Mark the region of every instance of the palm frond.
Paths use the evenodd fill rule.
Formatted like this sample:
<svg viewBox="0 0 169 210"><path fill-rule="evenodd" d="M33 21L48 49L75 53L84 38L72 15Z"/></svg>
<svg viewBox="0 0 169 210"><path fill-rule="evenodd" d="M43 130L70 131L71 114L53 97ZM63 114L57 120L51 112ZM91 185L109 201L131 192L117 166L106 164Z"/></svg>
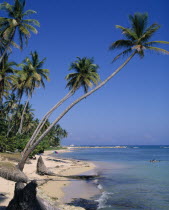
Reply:
<svg viewBox="0 0 169 210"><path fill-rule="evenodd" d="M28 24L24 23L21 25L28 30L33 32L33 33L37 34L38 32L36 28Z"/></svg>
<svg viewBox="0 0 169 210"><path fill-rule="evenodd" d="M13 11L13 6L6 2L2 3L0 5L0 10L3 10L7 12L8 14L8 12L12 13Z"/></svg>
<svg viewBox="0 0 169 210"><path fill-rule="evenodd" d="M137 36L138 37L142 37L140 36L144 33L144 29L145 30L147 26L148 14L146 13L136 13L133 15L129 15L129 19L131 23L132 27L132 30L136 32Z"/></svg>
<svg viewBox="0 0 169 210"><path fill-rule="evenodd" d="M132 48L129 48L125 50L119 54L113 59L112 64L114 62L122 56L125 56L131 53L132 52Z"/></svg>
<svg viewBox="0 0 169 210"><path fill-rule="evenodd" d="M23 22L29 24L34 25L40 27L40 25L39 21L38 21L35 19L25 19L27 20L23 20Z"/></svg>
<svg viewBox="0 0 169 210"><path fill-rule="evenodd" d="M13 41L10 43L16 48L21 49L21 47Z"/></svg>
<svg viewBox="0 0 169 210"><path fill-rule="evenodd" d="M139 41L145 42L151 38L154 34L160 27L160 25L159 25L155 23L156 24L153 24L149 27L147 28L145 32L142 36L143 37L140 37Z"/></svg>
<svg viewBox="0 0 169 210"><path fill-rule="evenodd" d="M151 46L155 44L169 44L169 42L165 41L150 41L152 42L147 42L143 45L147 46Z"/></svg>
<svg viewBox="0 0 169 210"><path fill-rule="evenodd" d="M24 12L23 15L23 16L27 16L32 14L36 14L37 12L33 10L28 10Z"/></svg>
<svg viewBox="0 0 169 210"><path fill-rule="evenodd" d="M118 40L114 42L113 42L109 48L111 50L113 50L119 48L119 49L123 48L130 47L133 45L133 42L129 40Z"/></svg>
<svg viewBox="0 0 169 210"><path fill-rule="evenodd" d="M160 53L169 55L169 51L165 50L161 48L154 47L150 46L149 46L147 47L146 48L146 49L158 52Z"/></svg>
<svg viewBox="0 0 169 210"><path fill-rule="evenodd" d="M137 40L138 38L137 34L135 32L128 28L122 27L124 26L116 25L116 28L118 28L122 30L122 34L126 36L128 38L132 40Z"/></svg>

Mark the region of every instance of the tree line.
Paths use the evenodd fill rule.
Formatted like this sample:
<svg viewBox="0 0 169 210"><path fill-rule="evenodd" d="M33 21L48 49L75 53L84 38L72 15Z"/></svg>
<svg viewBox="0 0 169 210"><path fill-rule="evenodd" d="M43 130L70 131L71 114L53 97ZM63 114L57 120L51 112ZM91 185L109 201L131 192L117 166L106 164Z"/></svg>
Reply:
<svg viewBox="0 0 169 210"><path fill-rule="evenodd" d="M39 124L39 120L34 115L34 110L31 106L30 101L36 89L40 87L45 88L46 81L49 81L49 70L44 68L46 58L41 59L37 51L31 52L20 64L12 60L12 48L16 47L21 50L27 44L32 32L36 34L38 33L36 26L40 26L40 23L34 19L29 19L26 17L37 12L30 10L25 11L25 1L20 1L16 0L12 6L6 2L0 4L0 9L4 11L7 17L0 17L0 152L9 151L13 152L16 151L22 151L32 135L34 130ZM57 146L60 144L60 140L68 135L67 131L58 124L52 128L49 134L45 137L43 141L36 149L33 153L43 152L48 146ZM41 133L51 124L48 119L44 124ZM28 97L24 104L24 97Z"/></svg>

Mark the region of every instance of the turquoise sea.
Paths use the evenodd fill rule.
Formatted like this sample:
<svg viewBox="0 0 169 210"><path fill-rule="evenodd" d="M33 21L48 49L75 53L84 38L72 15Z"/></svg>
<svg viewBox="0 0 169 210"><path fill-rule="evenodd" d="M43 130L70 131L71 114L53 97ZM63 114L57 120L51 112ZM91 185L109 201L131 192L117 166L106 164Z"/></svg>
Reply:
<svg viewBox="0 0 169 210"><path fill-rule="evenodd" d="M71 152L67 153L59 154L59 156L67 158L71 158L81 160L89 160L94 162L97 166L97 173L101 175L95 182L97 186L100 190L100 194L90 199L98 202L97 207L88 207L88 209L117 210L117 209L124 210L134 210L138 209L157 210L169 210L169 146L127 146L127 148L90 148L76 149ZM149 160L157 160L157 162L152 162Z"/></svg>

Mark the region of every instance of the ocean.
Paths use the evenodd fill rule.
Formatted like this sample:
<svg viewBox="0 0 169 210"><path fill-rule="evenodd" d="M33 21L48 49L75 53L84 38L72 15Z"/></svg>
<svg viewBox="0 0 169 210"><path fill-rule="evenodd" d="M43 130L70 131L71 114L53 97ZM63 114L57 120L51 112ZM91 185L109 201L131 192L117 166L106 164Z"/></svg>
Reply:
<svg viewBox="0 0 169 210"><path fill-rule="evenodd" d="M88 148L76 149L71 152L67 153L59 154L60 157L82 160L86 160L91 161L95 163L97 167L97 172L100 176L95 182L101 193L90 199L97 202L97 207L91 207L85 208L88 209L117 210L135 210L139 209L156 210L169 210L169 146L128 146L125 148Z"/></svg>

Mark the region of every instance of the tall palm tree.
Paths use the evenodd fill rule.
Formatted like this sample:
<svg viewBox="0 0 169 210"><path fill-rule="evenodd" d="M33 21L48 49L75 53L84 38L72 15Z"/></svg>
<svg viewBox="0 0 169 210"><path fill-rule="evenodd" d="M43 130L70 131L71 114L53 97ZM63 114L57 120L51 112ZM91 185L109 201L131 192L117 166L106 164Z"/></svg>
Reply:
<svg viewBox="0 0 169 210"><path fill-rule="evenodd" d="M45 58L41 60L40 61L39 56L37 52L35 51L36 52L31 52L31 58L27 57L20 66L22 67L22 73L20 77L22 77L23 74L23 78L24 78L20 84L21 89L20 90L21 94L24 92L26 92L28 99L26 103L25 102L25 107L22 114L20 125L18 132L19 133L21 134L24 117L25 110L29 101L32 96L33 92L34 92L35 88L42 86L44 89L45 87L45 81L43 80L48 80L49 82L49 76L48 78L49 71L48 69L44 69L43 66L46 59Z"/></svg>
<svg viewBox="0 0 169 210"><path fill-rule="evenodd" d="M132 53L138 54L140 58L143 58L145 54L146 50L149 50L158 52L166 54L169 54L169 52L168 51L161 48L155 47L156 45L161 44L169 44L169 42L163 41L150 41L151 38L160 27L160 25L155 23L149 26L147 26L148 22L148 14L146 13L135 13L133 16L129 14L129 19L131 24L131 28L126 28L122 26L116 24L116 28L121 29L121 31L125 39L118 40L112 43L110 47L110 50L122 49L126 49L123 51L115 57L113 61L114 61L121 57L122 56L128 55Z"/></svg>
<svg viewBox="0 0 169 210"><path fill-rule="evenodd" d="M27 150L31 143L32 145L34 141L38 135L45 124L45 123L49 118L52 113L64 102L74 94L78 89L82 87L83 88L85 93L88 92L89 86L90 88L94 85L96 85L100 82L100 78L98 73L97 72L97 71L99 67L97 64L94 64L94 59L92 58L82 57L84 58L77 57L77 60L71 63L69 70L73 70L76 72L68 74L65 78L68 81L66 87L69 88L70 92L63 98L51 109L50 109L42 119L35 130L30 140L26 146L24 150L24 152Z"/></svg>
<svg viewBox="0 0 169 210"><path fill-rule="evenodd" d="M39 22L37 20L33 19L25 19L26 16L36 13L36 11L30 10L25 11L25 7L26 1L24 0L14 0L14 4L12 5L6 2L0 4L0 9L5 11L7 13L8 17L0 17L0 33L2 38L6 43L5 42L5 47L0 59L0 63L1 63L4 56L8 50L14 39L16 33L17 33L19 38L20 48L22 49L25 42L27 45L28 39L29 38L30 38L32 32L36 34L38 33L37 29L33 26L40 26Z"/></svg>
<svg viewBox="0 0 169 210"><path fill-rule="evenodd" d="M78 103L102 87L121 70L133 57L133 56L138 55L142 57L144 56L144 53L146 49L161 52L168 54L169 54L169 52L165 50L160 48L154 47L152 45L160 43L165 44L169 44L169 42L161 41L148 41L159 28L159 24L152 24L151 26L147 27L148 15L144 13L143 14L139 13L135 13L132 17L132 15L128 16L131 23L131 27L130 28L126 28L121 26L116 26L116 27L121 29L122 30L122 34L126 39L125 38L122 45L122 40L119 40L115 42L111 45L111 49L126 48L125 51L124 51L116 56L114 60L115 60L122 56L123 55L127 55L125 54L130 53L130 55L120 67L118 68L109 76L102 82L93 89L85 94L83 95L72 103L61 113L59 117L54 120L54 121L42 135L35 141L33 145L31 145L23 155L21 160L18 166L19 166L20 170L23 170L25 162L29 156L30 154L41 141L48 133L56 123L58 123L61 118L72 108Z"/></svg>
<svg viewBox="0 0 169 210"><path fill-rule="evenodd" d="M2 102L3 97L8 95L9 91L12 87L12 83L14 78L14 74L16 73L16 69L14 69L17 65L16 63L11 61L10 63L9 60L9 56L6 54L3 59L1 63L0 64L0 102Z"/></svg>

